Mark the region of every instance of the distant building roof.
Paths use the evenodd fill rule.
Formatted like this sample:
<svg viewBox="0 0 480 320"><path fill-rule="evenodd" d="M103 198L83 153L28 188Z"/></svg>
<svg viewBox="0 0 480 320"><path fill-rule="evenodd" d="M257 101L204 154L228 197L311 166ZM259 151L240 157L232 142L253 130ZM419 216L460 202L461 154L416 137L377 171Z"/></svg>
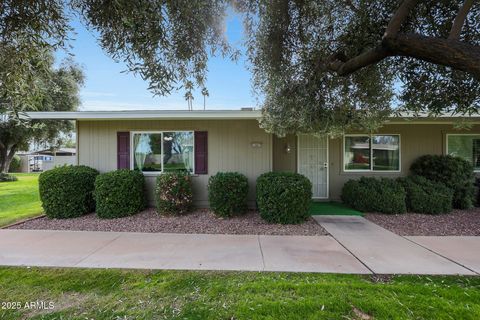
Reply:
<svg viewBox="0 0 480 320"><path fill-rule="evenodd" d="M60 148L55 150L56 155L75 155L76 153L76 149L74 148ZM46 149L44 150L39 150L35 152L31 152L34 154L41 154L52 155L53 153L51 149Z"/></svg>

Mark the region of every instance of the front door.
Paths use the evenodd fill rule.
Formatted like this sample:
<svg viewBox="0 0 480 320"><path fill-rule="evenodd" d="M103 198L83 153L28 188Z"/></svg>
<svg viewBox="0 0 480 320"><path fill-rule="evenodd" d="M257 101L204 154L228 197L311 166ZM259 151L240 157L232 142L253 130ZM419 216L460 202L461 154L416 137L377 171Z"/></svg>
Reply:
<svg viewBox="0 0 480 320"><path fill-rule="evenodd" d="M313 188L312 190L314 199L328 199L328 138L326 137L319 138L311 135L298 135L298 172L308 178L312 183Z"/></svg>

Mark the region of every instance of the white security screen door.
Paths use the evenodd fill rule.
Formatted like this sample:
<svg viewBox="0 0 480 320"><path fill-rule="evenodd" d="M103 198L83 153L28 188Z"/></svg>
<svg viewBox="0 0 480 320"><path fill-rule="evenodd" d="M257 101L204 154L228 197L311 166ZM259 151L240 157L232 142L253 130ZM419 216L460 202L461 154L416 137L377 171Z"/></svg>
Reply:
<svg viewBox="0 0 480 320"><path fill-rule="evenodd" d="M328 199L328 138L326 137L319 138L311 135L298 135L298 172L308 178L312 183L313 198L318 199Z"/></svg>

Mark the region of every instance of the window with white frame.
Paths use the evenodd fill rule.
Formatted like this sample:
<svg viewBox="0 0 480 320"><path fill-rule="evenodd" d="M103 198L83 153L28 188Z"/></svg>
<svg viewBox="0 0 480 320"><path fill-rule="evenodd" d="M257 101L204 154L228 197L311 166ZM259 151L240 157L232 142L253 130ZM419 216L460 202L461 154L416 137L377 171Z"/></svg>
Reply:
<svg viewBox="0 0 480 320"><path fill-rule="evenodd" d="M400 171L400 135L396 134L380 134L376 135L344 135L344 171L365 171L396 172Z"/></svg>
<svg viewBox="0 0 480 320"><path fill-rule="evenodd" d="M447 154L454 156L460 157L466 160L472 164L476 172L480 172L480 134L447 134Z"/></svg>
<svg viewBox="0 0 480 320"><path fill-rule="evenodd" d="M159 173L173 171L183 171L194 172L194 131L159 131L157 132L132 132L131 137L131 151L131 168L145 172Z"/></svg>

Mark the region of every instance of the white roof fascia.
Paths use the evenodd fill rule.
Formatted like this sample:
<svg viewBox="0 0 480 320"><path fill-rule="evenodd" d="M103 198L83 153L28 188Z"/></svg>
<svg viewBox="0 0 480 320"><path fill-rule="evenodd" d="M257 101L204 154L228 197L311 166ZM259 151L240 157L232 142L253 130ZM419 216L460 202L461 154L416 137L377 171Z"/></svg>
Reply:
<svg viewBox="0 0 480 320"><path fill-rule="evenodd" d="M155 111L89 111L67 112L26 112L24 117L32 119L55 120L53 119L62 120L135 120L151 119L168 120L212 120L216 119L223 120L248 119L260 119L261 115L261 111L225 110L191 111L176 110L160 110Z"/></svg>
<svg viewBox="0 0 480 320"><path fill-rule="evenodd" d="M261 118L261 110L219 110L193 111L183 110L156 110L140 111L130 110L128 111L88 111L66 112L27 112L22 116L25 118L44 120L76 120L80 121L85 120L143 120L147 119L170 120L228 120L255 119L257 120ZM432 123L443 123L460 118L469 119L476 122L480 120L480 114L473 115L447 114L434 117L430 117L426 114L413 115L413 114L404 113L397 116L392 116L386 123L413 123L418 124L423 122Z"/></svg>

